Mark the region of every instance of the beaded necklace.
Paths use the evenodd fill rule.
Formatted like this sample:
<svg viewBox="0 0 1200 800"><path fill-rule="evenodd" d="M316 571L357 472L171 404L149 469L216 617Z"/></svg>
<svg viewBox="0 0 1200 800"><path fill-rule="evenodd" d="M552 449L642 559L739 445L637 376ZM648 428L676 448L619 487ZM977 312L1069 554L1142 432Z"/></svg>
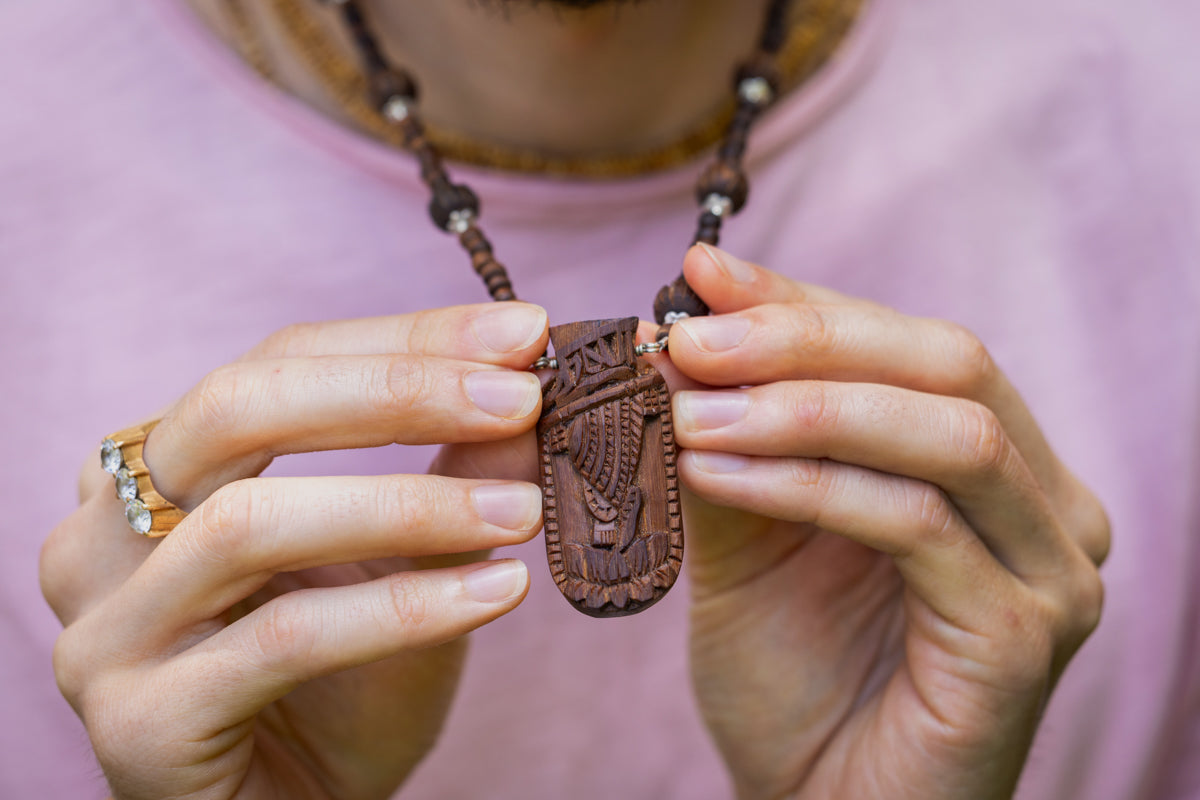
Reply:
<svg viewBox="0 0 1200 800"><path fill-rule="evenodd" d="M554 358L543 356L533 368L555 370L544 390L542 415L537 426L547 552L551 572L561 592L580 612L597 617L623 616L641 611L659 600L675 582L682 564L683 532L669 394L663 377L640 356L665 351L671 324L684 318L708 314L708 308L681 274L657 293L653 311L660 326L654 343L636 344L638 317L568 323L551 328ZM516 300L511 280L479 225L480 201L468 185L453 182L417 114L418 85L411 74L386 60L356 0L317 0L324 5L336 7L360 57L372 108L399 132L403 146L415 157L430 194L429 213L436 226L457 238L494 301ZM742 163L751 126L780 92L780 76L776 60L786 34L791 0L770 0L756 52L734 73L736 109L712 162L702 171L694 193L701 209L693 242L717 245L723 221L743 208L750 190Z"/></svg>
<svg viewBox="0 0 1200 800"><path fill-rule="evenodd" d="M266 80L291 91L290 69L301 69L345 123L397 149L404 145L398 129L381 116L367 93L367 81L356 52L312 9L312 0L222 0L225 34L244 61ZM604 179L640 176L689 164L718 144L737 108L736 98L733 92L713 112L674 140L631 150L564 154L482 140L425 121L425 134L446 160L498 170L577 178ZM868 0L804 0L788 18L786 37L775 58L785 92L802 85L829 64L841 50Z"/></svg>

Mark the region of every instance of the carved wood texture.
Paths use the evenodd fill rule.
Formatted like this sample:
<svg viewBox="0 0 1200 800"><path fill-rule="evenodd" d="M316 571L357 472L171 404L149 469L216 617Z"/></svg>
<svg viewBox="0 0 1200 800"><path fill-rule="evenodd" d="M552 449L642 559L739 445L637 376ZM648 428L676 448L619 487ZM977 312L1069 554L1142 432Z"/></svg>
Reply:
<svg viewBox="0 0 1200 800"><path fill-rule="evenodd" d="M600 618L635 614L661 599L676 580L682 562L683 535L669 394L663 376L635 355L637 317L621 319L578 322L552 328L551 336L558 365L557 373L544 390L543 415L538 427L547 553L551 572L561 592L580 612Z"/></svg>

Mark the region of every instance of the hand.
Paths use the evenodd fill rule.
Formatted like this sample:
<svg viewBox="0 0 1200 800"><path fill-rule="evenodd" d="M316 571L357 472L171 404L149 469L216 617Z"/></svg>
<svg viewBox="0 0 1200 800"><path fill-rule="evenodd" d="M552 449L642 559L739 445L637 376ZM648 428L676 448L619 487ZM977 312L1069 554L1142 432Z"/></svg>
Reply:
<svg viewBox="0 0 1200 800"><path fill-rule="evenodd" d="M1054 456L1021 400L975 337L949 322L910 318L885 308L792 281L717 251L692 248L684 272L716 316L682 321L670 333L671 360L686 378L724 391L679 392L674 401L681 478L695 496L686 507L688 568L693 590L691 658L694 686L703 715L732 773L740 797L980 799L1011 796L1047 697L1066 664L1097 623L1103 590L1096 568L1108 549L1109 527L1099 503Z"/></svg>
<svg viewBox="0 0 1200 800"><path fill-rule="evenodd" d="M66 627L55 648L55 670L61 689L81 717L117 800L140 798L383 798L390 795L434 743L456 684L466 645L461 635L515 608L528 590L528 574L519 560L471 565L474 556L442 557L527 541L540 527L540 492L527 483L434 476L255 478L278 454L338 448L508 439L533 427L541 401L537 378L525 370L547 344L545 313L534 306L513 303L455 308L404 316L287 328L238 362L215 371L166 413L145 444L144 455L158 491L190 514L160 543L140 538L127 527L109 475L90 465L81 481L82 506L52 532L43 549L41 573L44 594Z"/></svg>

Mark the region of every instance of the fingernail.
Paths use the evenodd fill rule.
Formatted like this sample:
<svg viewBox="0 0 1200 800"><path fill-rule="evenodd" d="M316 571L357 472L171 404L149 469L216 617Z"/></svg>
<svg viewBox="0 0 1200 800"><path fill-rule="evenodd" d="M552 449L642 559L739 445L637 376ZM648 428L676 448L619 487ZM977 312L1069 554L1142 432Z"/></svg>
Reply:
<svg viewBox="0 0 1200 800"><path fill-rule="evenodd" d="M465 391L472 402L483 411L507 419L518 419L528 416L535 408L540 396L540 385L536 376L530 373L509 371L478 371L467 374L464 379Z"/></svg>
<svg viewBox="0 0 1200 800"><path fill-rule="evenodd" d="M751 283L757 278L757 271L750 263L736 257L723 250L711 246L704 243L699 243L715 264L733 281L739 283Z"/></svg>
<svg viewBox="0 0 1200 800"><path fill-rule="evenodd" d="M693 317L677 323L700 349L710 352L718 352L732 349L742 342L750 330L752 321L744 317L735 315L720 315L707 317Z"/></svg>
<svg viewBox="0 0 1200 800"><path fill-rule="evenodd" d="M530 346L539 338L546 327L547 320L545 311L540 307L523 303L502 303L481 313L472 320L471 327L478 341L486 348L494 352L510 352L520 350Z"/></svg>
<svg viewBox="0 0 1200 800"><path fill-rule="evenodd" d="M508 600L522 591L525 585L527 569L521 561L513 560L505 560L481 565L464 575L462 579L465 592L474 601L484 603L500 603Z"/></svg>
<svg viewBox="0 0 1200 800"><path fill-rule="evenodd" d="M722 428L737 422L744 418L749 407L750 398L739 392L716 392L682 391L676 394L682 425L693 430L705 430Z"/></svg>
<svg viewBox="0 0 1200 800"><path fill-rule="evenodd" d="M528 530L536 524L541 510L541 492L537 487L526 483L483 484L472 489L471 495L477 511L481 519L489 524L513 530Z"/></svg>
<svg viewBox="0 0 1200 800"><path fill-rule="evenodd" d="M749 466L749 459L743 456L729 453L713 452L703 452L691 451L689 454L695 467L700 470L712 474L726 474L742 470Z"/></svg>

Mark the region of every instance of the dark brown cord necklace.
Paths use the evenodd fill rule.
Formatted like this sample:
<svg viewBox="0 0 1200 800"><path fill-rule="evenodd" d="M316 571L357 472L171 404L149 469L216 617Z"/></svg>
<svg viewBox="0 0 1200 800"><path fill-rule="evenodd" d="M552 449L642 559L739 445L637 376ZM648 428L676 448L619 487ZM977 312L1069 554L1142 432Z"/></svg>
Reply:
<svg viewBox="0 0 1200 800"><path fill-rule="evenodd" d="M710 311L681 274L657 293L653 310L660 326L654 343L636 345L638 317L568 323L550 328L554 357L539 359L534 368L555 370L545 389L538 431L547 554L552 575L561 592L580 612L597 617L623 616L639 612L661 599L675 582L683 559L683 532L669 394L663 377L640 356L665 350L671 324ZM412 75L386 60L356 0L318 0L324 5L337 7L360 56L373 107L402 133L404 147L414 155L431 194L429 213L437 227L456 236L494 301L516 300L510 278L478 224L481 203L469 186L452 182L435 147L428 140L416 111L418 88ZM770 0L756 53L734 73L737 108L712 162L699 177L695 194L701 210L693 242L717 245L723 220L745 206L749 188L742 162L751 126L776 97L781 83L775 60L785 37L791 0Z"/></svg>

